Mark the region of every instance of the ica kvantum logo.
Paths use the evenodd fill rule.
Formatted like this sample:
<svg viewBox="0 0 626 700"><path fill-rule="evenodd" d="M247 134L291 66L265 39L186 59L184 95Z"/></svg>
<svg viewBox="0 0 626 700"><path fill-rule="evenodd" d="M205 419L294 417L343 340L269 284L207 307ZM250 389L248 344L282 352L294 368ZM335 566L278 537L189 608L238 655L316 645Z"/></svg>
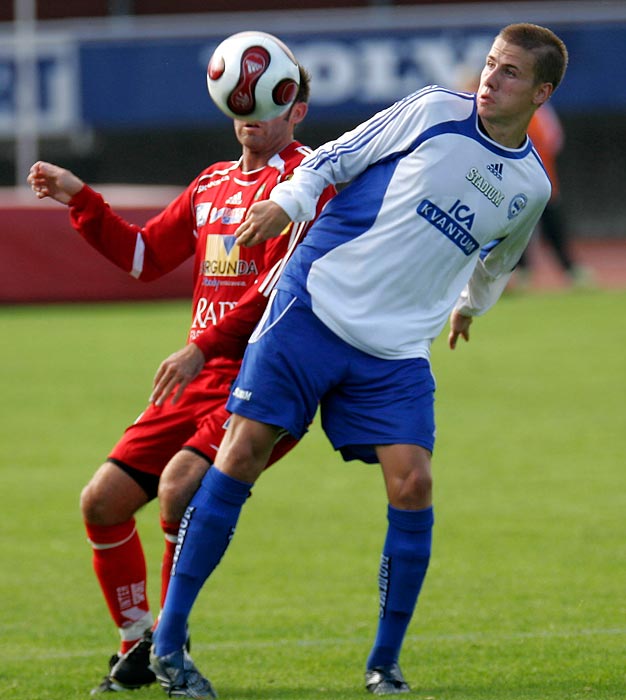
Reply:
<svg viewBox="0 0 626 700"><path fill-rule="evenodd" d="M427 221L436 229L445 236L467 256L471 255L479 248L479 244L469 231L473 224L475 216L467 206L462 204L458 199L446 213L428 199L424 199L417 207L417 213Z"/></svg>

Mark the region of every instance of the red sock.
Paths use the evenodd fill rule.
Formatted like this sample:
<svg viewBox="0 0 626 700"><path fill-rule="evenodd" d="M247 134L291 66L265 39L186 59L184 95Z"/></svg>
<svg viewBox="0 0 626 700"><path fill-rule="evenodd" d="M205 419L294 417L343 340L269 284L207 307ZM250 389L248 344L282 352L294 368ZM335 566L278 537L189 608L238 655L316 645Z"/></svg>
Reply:
<svg viewBox="0 0 626 700"><path fill-rule="evenodd" d="M180 521L173 523L167 522L161 517L161 527L165 536L165 547L162 561L161 572L161 601L160 599L161 608L163 608L170 579L172 565L175 552Z"/></svg>
<svg viewBox="0 0 626 700"><path fill-rule="evenodd" d="M152 620L147 597L145 559L141 543L135 527L135 521L132 517L128 522L112 526L102 526L85 523L89 541L93 549L93 566L112 618L119 630L121 638L120 653L124 653L130 649L136 641L142 637L144 631L151 626Z"/></svg>

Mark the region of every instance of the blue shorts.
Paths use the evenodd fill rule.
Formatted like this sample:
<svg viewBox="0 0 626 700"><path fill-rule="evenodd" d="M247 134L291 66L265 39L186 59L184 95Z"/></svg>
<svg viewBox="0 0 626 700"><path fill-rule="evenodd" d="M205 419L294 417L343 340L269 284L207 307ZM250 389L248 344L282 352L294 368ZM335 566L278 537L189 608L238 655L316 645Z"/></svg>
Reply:
<svg viewBox="0 0 626 700"><path fill-rule="evenodd" d="M434 411L435 384L428 360L421 358L396 360L382 359L365 353L346 343L326 327L305 303L280 289L274 295L246 350L243 363L227 404L228 411L265 423L281 427L299 440L307 430L320 404L322 426L334 448L340 450L345 460L358 459L370 463L377 462L374 445L417 444L432 452L435 438Z"/></svg>

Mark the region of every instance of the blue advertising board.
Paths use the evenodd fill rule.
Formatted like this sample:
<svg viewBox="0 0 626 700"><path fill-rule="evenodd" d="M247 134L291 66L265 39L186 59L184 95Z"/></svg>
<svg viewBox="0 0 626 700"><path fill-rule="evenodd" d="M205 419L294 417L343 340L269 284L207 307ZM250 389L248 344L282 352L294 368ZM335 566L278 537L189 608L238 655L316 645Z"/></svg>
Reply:
<svg viewBox="0 0 626 700"><path fill-rule="evenodd" d="M397 32L382 36L373 32L352 34L348 36L300 35L282 36L313 76L310 119L330 121L339 119L362 119L422 86L435 83L458 88L471 72L478 72L493 37L493 29L468 31ZM152 125L177 126L205 124L227 119L210 103L206 89L206 64L219 40L162 40L90 43L80 47L82 118L88 124L99 127ZM570 50L571 61L563 88L555 94L554 103L564 112L626 111L626 85L621 68L626 62L626 26L596 26L566 30L560 33Z"/></svg>
<svg viewBox="0 0 626 700"><path fill-rule="evenodd" d="M38 76L38 116L40 133L71 133L81 129L158 128L184 128L226 123L226 119L210 101L206 87L206 66L213 49L225 37L197 32L190 36L168 35L165 31L153 36L143 34L122 39L111 36L86 37L79 33L66 32L61 36L38 39L36 49ZM437 84L459 88L471 73L478 73L495 32L493 26L408 28L342 31L284 32L280 34L313 76L309 121L330 122L340 120L357 122L424 85ZM571 60L564 84L553 97L555 105L563 113L626 112L626 84L622 68L626 63L626 22L552 25L569 46ZM6 42L0 42L0 136L16 131L16 55Z"/></svg>

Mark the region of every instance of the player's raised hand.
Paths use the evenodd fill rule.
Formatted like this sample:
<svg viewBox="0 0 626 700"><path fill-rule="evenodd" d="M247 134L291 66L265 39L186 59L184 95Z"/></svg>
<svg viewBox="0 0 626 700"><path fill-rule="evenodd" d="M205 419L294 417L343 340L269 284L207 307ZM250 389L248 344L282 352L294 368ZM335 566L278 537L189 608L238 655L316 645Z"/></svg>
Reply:
<svg viewBox="0 0 626 700"><path fill-rule="evenodd" d="M205 363L204 355L198 346L193 343L190 343L183 348L177 351L164 360L159 367L155 376L150 401L159 406L163 404L171 394L175 391L171 401L173 405L178 401L187 385L198 376Z"/></svg>
<svg viewBox="0 0 626 700"><path fill-rule="evenodd" d="M49 197L64 204L68 203L72 197L80 191L84 185L83 181L70 171L53 164L42 161L39 161L31 166L27 181L36 196L41 199Z"/></svg>
<svg viewBox="0 0 626 700"><path fill-rule="evenodd" d="M459 335L467 342L469 342L469 328L472 322L472 317L464 316L457 311L452 311L450 318L450 330L448 338L448 342L450 349L454 350L456 346Z"/></svg>
<svg viewBox="0 0 626 700"><path fill-rule="evenodd" d="M290 223L290 218L279 205L269 200L253 203L248 212L246 218L234 233L238 244L244 246L252 246L279 235L284 228Z"/></svg>

